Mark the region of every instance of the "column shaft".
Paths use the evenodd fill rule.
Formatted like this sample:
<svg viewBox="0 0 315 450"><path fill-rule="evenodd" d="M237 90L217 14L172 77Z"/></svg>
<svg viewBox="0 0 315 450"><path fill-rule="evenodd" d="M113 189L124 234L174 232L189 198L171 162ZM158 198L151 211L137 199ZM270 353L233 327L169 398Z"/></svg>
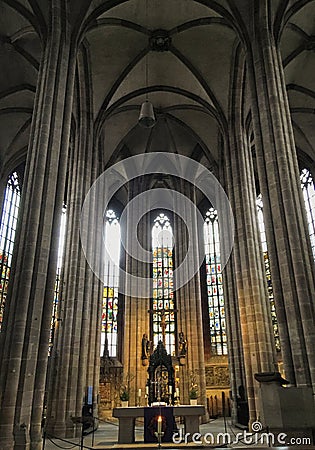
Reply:
<svg viewBox="0 0 315 450"><path fill-rule="evenodd" d="M137 405L138 400L137 395L140 388L144 396L148 376L147 371L147 366L143 366L141 358L142 351L142 337L144 333L150 336L150 317L149 313L150 305L150 298L141 298L141 283L135 280L130 282L136 286L128 284L127 288L132 287L139 293L139 297L131 296L127 294L125 298L124 323L123 365L124 378L131 377L131 381L129 385L130 391L130 405ZM140 201L135 197L144 189L142 181L136 179L129 183L129 201L135 198L135 202L128 212L126 227L126 239L132 255L126 254L126 271L136 277L148 278L152 276L149 272L150 265L137 259L138 254L136 248L136 234L140 238L140 242L147 248L151 249L151 244L150 239L151 235L149 215L144 216L140 222L137 230L133 228L138 222L140 218L139 213L141 206Z"/></svg>
<svg viewBox="0 0 315 450"><path fill-rule="evenodd" d="M236 230L233 254L234 260L238 305L243 347L247 392L250 416L250 420L255 420L259 414L258 393L258 384L254 378L254 373L275 370L275 353L271 325L271 316L268 301L265 276L263 269L257 218L255 185L251 150L242 127L242 115L234 113L242 111L242 96L241 87L242 71L239 70L238 78L234 80L230 119L229 146L226 150L228 172L227 176L227 189L234 215Z"/></svg>
<svg viewBox="0 0 315 450"><path fill-rule="evenodd" d="M52 434L72 437L81 429L72 423L71 416L81 416L83 404L86 396L87 386L92 386L94 393L94 401L98 391L98 379L95 385L95 374L91 367L95 364L95 370L99 369L99 343L100 335L96 334L95 330L100 330L100 316L101 292L99 286L100 282L92 273L86 261L80 240L81 210L86 195L93 181L92 175L95 171L95 158L93 154L93 129L91 119L88 113L90 109L89 98L89 80L85 73L84 64L84 51L81 47L78 57L78 75L77 84L80 94L80 99L78 115L79 119L75 132L74 153L70 166L69 173L70 187L67 202L68 219L64 277L64 288L60 315L61 321L58 329L56 345L54 349L54 375L51 386L47 423L47 428ZM97 213L94 203L90 209L90 218ZM95 245L93 237L95 230L91 229L90 246ZM98 357L95 355L98 348Z"/></svg>
<svg viewBox="0 0 315 450"><path fill-rule="evenodd" d="M191 374L195 376L198 387L199 396L198 403L206 405L206 388L205 371L204 344L202 318L202 301L200 283L200 275L198 271L192 279L188 281L188 275L182 268L180 272L181 278L180 283L186 278L187 282L180 288L176 290L176 304L178 311L178 330L183 332L188 342L188 351L186 357L186 365L181 368L180 374L181 378L180 397L182 403L189 403L189 392L191 380ZM193 202L190 204L186 202L176 209L183 211L182 220L175 216L174 223L175 264L177 268L185 257L188 249L188 243L190 239L191 251L187 256L188 261L198 261L199 247L203 241L199 239L202 234L202 230L198 229L196 209L192 206L196 204L196 197L195 188L182 181L181 184L180 192ZM189 236L184 222L191 224L192 233Z"/></svg>
<svg viewBox="0 0 315 450"><path fill-rule="evenodd" d="M305 214L305 210L300 183L298 165L283 70L280 54L269 26L267 2L263 1L256 5L254 38L247 53L252 102L253 116L258 173L264 205L264 214L277 316L286 377L290 382L299 386L315 385L315 352L314 348L315 332L314 323L315 319L314 304L314 264L311 251Z"/></svg>
<svg viewBox="0 0 315 450"><path fill-rule="evenodd" d="M51 16L51 33L45 45L40 66L39 83L37 87L27 160L21 227L23 231L19 239L19 243L14 260L15 264L12 273L13 284L7 301L8 313L1 365L1 389L3 393L0 414L0 447L4 449L34 449L41 448L41 416L43 404L48 354L48 346L56 271L59 229L64 191L69 138L74 74L74 57L70 46L69 31L64 28L59 9L55 4Z"/></svg>

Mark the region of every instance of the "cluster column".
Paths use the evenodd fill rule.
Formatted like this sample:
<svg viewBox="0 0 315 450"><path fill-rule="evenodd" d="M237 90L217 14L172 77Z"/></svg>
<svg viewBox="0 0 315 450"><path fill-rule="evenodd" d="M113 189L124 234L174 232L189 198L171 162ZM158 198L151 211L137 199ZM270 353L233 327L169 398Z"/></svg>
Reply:
<svg viewBox="0 0 315 450"><path fill-rule="evenodd" d="M229 130L229 144L225 150L227 164L226 169L227 190L235 221L235 235L234 248L232 252L237 299L233 299L237 305L242 340L239 342L237 330L231 330L232 340L232 350L237 347L236 354L238 358L241 350L238 346L242 343L243 349L247 396L250 417L250 421L256 420L260 413L259 396L259 385L254 378L254 373L275 371L275 352L272 333L271 316L267 293L258 226L256 206L256 197L252 157L249 143L242 125L241 114L235 114L235 111L242 111L241 79L243 74L239 71L239 79L234 80ZM228 309L233 306L234 301L230 295ZM236 337L236 342L232 336ZM231 361L232 366L235 361Z"/></svg>
<svg viewBox="0 0 315 450"><path fill-rule="evenodd" d="M267 1L257 2L253 22L253 37L247 50L248 75L251 89L253 121L259 180L263 197L265 222L271 266L271 271L284 365L286 379L299 386L315 386L315 354L314 343L315 339L314 276L314 266L309 239L301 188L295 145L281 57L270 26Z"/></svg>
<svg viewBox="0 0 315 450"><path fill-rule="evenodd" d="M141 282L136 279L141 277L148 282L151 276L150 271L150 265L138 259L138 249L137 251L138 240L145 249L150 250L151 246L150 237L151 239L150 219L148 213L140 220L139 212L142 208L141 202L144 201L136 197L144 191L144 180L139 179L135 179L129 182L129 202L134 199L132 207L128 208L127 221L124 228L128 230L125 241L132 254L126 253L126 272L136 277L133 282L129 280L125 285L127 291L125 298L123 327L124 331L123 337L124 341L123 348L123 372L125 381L129 381L130 397L129 401L131 405L137 405L139 398L137 397L139 388L142 392L142 405L144 402L143 397L148 376L147 371L148 366L142 366L142 338L144 333L150 336L150 317L149 313L150 305L150 298L141 298L143 291L141 288ZM130 288L134 294L139 294L139 297L130 295ZM138 227L134 228L139 221Z"/></svg>
<svg viewBox="0 0 315 450"><path fill-rule="evenodd" d="M81 102L78 106L80 120L75 131L74 151L70 162L69 175L69 185L67 201L67 236L64 267L63 290L59 307L59 322L52 357L52 376L49 386L49 398L47 424L47 430L54 435L71 437L76 434L76 425L72 422L71 417L77 417L82 415L82 407L86 399L88 386L93 388L94 415L97 415L95 410L99 384L100 356L100 336L102 289L101 283L87 264L80 240L81 212L82 206L88 191L98 172L99 161L93 148L93 128L90 116L85 112L90 110L88 84L84 67L84 49L81 47L78 57L78 77L77 81ZM100 257L94 243L97 232L91 225L89 245L96 258ZM97 205L91 202L89 213L91 218L100 213Z"/></svg>
<svg viewBox="0 0 315 450"><path fill-rule="evenodd" d="M178 282L182 283L186 276L187 282L183 286L176 291L177 324L179 332L183 331L188 343L188 349L186 357L186 365L181 368L180 373L181 382L180 391L180 399L181 403L189 404L189 390L192 379L191 375L195 378L198 385L198 403L207 405L206 394L205 365L201 293L200 282L200 274L199 269L192 279L188 280L188 276L182 268L179 273L181 279L175 280L175 287ZM198 229L196 211L196 207L192 206L196 204L196 195L195 188L189 185L185 182L181 180L181 188L180 192L188 198L192 203L185 202L177 206L177 210L183 211L182 218L174 215L175 266L177 269L186 256L193 265L198 260L199 250L199 246L203 243L202 236L203 230ZM188 236L187 228L185 223L191 223L192 233ZM191 244L191 253L187 254L188 247L189 239L192 240Z"/></svg>
<svg viewBox="0 0 315 450"><path fill-rule="evenodd" d="M1 379L0 446L3 450L10 449L40 449L42 444L41 425L48 355L48 348L57 260L59 230L64 192L69 142L75 63L74 50L70 45L70 32L62 18L65 13L57 0L52 2L50 14L51 20L49 37L45 43L40 66L39 79L35 100L23 195L22 215L20 229L19 244L16 248L13 269L11 275L13 280L7 300L1 346Z"/></svg>

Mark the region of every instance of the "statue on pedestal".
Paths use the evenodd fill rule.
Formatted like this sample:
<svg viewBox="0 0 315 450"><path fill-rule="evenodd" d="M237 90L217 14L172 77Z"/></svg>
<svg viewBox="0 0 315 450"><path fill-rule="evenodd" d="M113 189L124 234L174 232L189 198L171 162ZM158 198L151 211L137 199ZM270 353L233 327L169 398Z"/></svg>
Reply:
<svg viewBox="0 0 315 450"><path fill-rule="evenodd" d="M146 335L144 332L142 339L142 349L141 358L143 365L147 365L147 361L149 356L150 356L151 350L151 343L148 339L147 333Z"/></svg>
<svg viewBox="0 0 315 450"><path fill-rule="evenodd" d="M180 332L179 335L179 357L186 356L187 352L187 340L186 340L183 332Z"/></svg>

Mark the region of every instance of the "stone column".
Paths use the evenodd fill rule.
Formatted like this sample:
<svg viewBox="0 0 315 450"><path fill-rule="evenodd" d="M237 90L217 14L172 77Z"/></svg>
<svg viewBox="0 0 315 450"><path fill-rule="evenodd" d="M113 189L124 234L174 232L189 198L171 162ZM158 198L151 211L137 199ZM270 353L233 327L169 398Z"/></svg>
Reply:
<svg viewBox="0 0 315 450"><path fill-rule="evenodd" d="M41 449L41 418L44 395L50 326L56 271L59 229L64 191L69 141L75 60L68 28L63 20L59 1L53 0L51 7L51 31L44 45L39 74L39 82L36 93L27 162L21 227L22 231L16 252L15 263L12 273L13 282L8 296L5 332L1 365L0 445L1 449Z"/></svg>
<svg viewBox="0 0 315 450"><path fill-rule="evenodd" d="M226 328L228 348L228 360L230 379L232 405L231 406L232 422L237 423L237 399L239 395L239 389L242 385L246 390L246 382L242 335L240 323L240 311L238 305L238 293L237 286L235 282L236 276L236 272L234 252L233 249L231 255L222 273L223 277L224 299L226 322ZM227 158L225 162L225 176L231 181L231 162L229 152L226 153ZM220 239L220 248L223 250L225 243L224 239ZM230 192L229 199L232 204L233 192Z"/></svg>
<svg viewBox="0 0 315 450"><path fill-rule="evenodd" d="M97 158L93 152L93 128L91 118L89 114L91 107L89 100L89 79L86 75L84 63L85 55L84 50L81 46L78 56L78 72L77 85L80 100L77 113L79 119L75 133L74 151L69 170L69 191L67 201L67 207L68 217L64 277L63 281L64 287L59 315L60 323L57 332L57 338L53 353L53 378L50 385L48 414L47 419L47 430L55 435L72 437L81 429L72 422L71 417L81 416L88 386L92 386L94 393L94 404L98 391L100 356L100 332L101 313L102 291L100 287L100 282L92 272L85 258L80 239L81 211L84 200L97 172L95 168L98 163ZM96 233L91 226L89 245L93 246ZM90 210L90 216L97 214L97 205L92 204ZM95 248L95 258L99 256Z"/></svg>
<svg viewBox="0 0 315 450"><path fill-rule="evenodd" d="M143 366L141 358L142 350L142 337L144 333L150 336L150 317L149 313L150 305L150 298L141 298L142 290L136 280L134 283L126 283L127 295L125 296L124 315L123 371L124 378L129 377L131 381L129 386L130 390L130 396L129 401L131 406L137 405L138 400L137 395L140 388L142 392L142 403L144 400L145 388L148 376L147 371L148 366ZM150 265L140 261L137 258L136 242L135 235L138 234L139 240L147 249L151 249L151 232L149 215L144 216L140 222L137 230L132 228L139 220L140 200L135 197L145 189L143 180L136 179L129 182L129 201L135 198L133 206L129 209L125 226L127 232L126 241L130 249L133 256L126 253L126 272L137 277L151 278ZM135 289L139 293L139 297L128 295L128 290L130 287Z"/></svg>
<svg viewBox="0 0 315 450"><path fill-rule="evenodd" d="M225 150L227 165L227 189L235 220L235 237L233 253L238 305L243 348L248 403L249 407L250 421L256 420L259 416L260 406L258 402L258 384L254 378L254 373L275 370L275 352L271 324L271 316L268 301L265 276L263 269L256 206L256 198L252 157L251 150L242 125L241 83L238 81L243 78L240 70L239 77L233 86L233 95L229 126L229 147Z"/></svg>
<svg viewBox="0 0 315 450"><path fill-rule="evenodd" d="M1 216L2 216L4 204L5 197L5 193L8 180L8 176L11 174L6 173L2 175L0 179L0 196L1 212Z"/></svg>
<svg viewBox="0 0 315 450"><path fill-rule="evenodd" d="M231 392L231 401L232 399L231 411L233 424L237 422L237 398L239 394L239 389L242 385L246 390L246 383L243 348L242 336L240 324L240 312L238 307L237 294L237 288L235 284L235 260L232 254L223 272L224 301L226 314L226 322L228 349L228 362L230 378Z"/></svg>
<svg viewBox="0 0 315 450"><path fill-rule="evenodd" d="M104 283L97 278L91 271L87 271L87 286L90 282L91 290L91 314L90 318L91 322L90 330L88 359L87 370L87 386L93 386L93 413L94 417L98 417L98 412L100 396L99 393L100 369L101 334L101 322L103 306L103 301ZM91 181L95 181L101 173L100 164L102 168L104 163L99 161L99 155L104 147L102 142L100 139L99 144L98 151L93 152L91 177ZM101 254L99 248L94 248L95 257L95 262L101 258ZM95 244L94 236L91 232L91 245ZM95 214L99 214L94 204Z"/></svg>
<svg viewBox="0 0 315 450"><path fill-rule="evenodd" d="M202 404L206 406L206 388L205 371L204 348L202 317L202 301L200 283L200 275L199 270L193 278L188 281L188 275L183 268L180 272L181 279L177 279L181 282L187 278L187 283L176 291L177 323L178 330L183 332L188 342L188 349L186 357L186 365L181 367L180 374L181 379L180 394L181 403L189 404L189 390L191 381L190 374L195 374L199 393L198 403ZM203 230L198 229L197 222L196 210L186 203L177 209L183 211L182 221L174 214L174 234L175 256L175 267L176 269L185 257L188 249L188 240L191 239L191 254L188 254L188 261L197 261L199 253L199 246L203 244L202 236ZM180 192L188 198L196 206L196 197L195 188L182 180ZM185 223L191 223L192 233L188 236L187 229Z"/></svg>
<svg viewBox="0 0 315 450"><path fill-rule="evenodd" d="M315 336L314 297L314 264L309 239L304 203L302 196L296 152L283 69L279 49L273 37L268 14L268 1L257 2L253 22L253 35L247 50L248 76L250 82L253 120L258 173L264 205L265 224L270 258L272 279L282 352L284 361L285 377L293 384L300 386L315 386L315 350L314 346Z"/></svg>
<svg viewBox="0 0 315 450"><path fill-rule="evenodd" d="M238 293L237 286L235 282L236 274L234 251L233 249L231 255L223 271L224 304L225 306L227 335L228 349L228 361L230 378L231 392L231 397L232 403L231 408L232 422L237 423L237 400L239 396L239 388L242 387L246 389L246 380L244 362L244 357L242 336L240 322L240 311L238 305ZM231 186L232 177L231 164L231 160L232 156L228 142L222 140L221 145L224 156L224 165L221 170L220 178L228 196L231 206L234 202L234 190ZM224 239L220 239L220 248L225 254L224 247L226 243Z"/></svg>
<svg viewBox="0 0 315 450"><path fill-rule="evenodd" d="M186 362L185 366L180 366L179 374L180 378L180 402L183 404L189 404L189 369L187 361L190 357L191 353L191 319L189 316L188 302L189 296L189 285L182 282L187 278L187 271L182 269L178 274L176 280L174 278L174 286L175 290L174 295L176 300L177 318L177 332L183 332L188 343L187 347ZM188 239L187 229L184 222L185 220L185 213L183 210L183 217L179 218L175 213L173 217L174 223L173 233L174 235L174 269L180 265L186 255L188 247L187 243ZM181 181L180 188L180 192L183 192L184 181ZM176 288L176 284L182 284L182 287Z"/></svg>

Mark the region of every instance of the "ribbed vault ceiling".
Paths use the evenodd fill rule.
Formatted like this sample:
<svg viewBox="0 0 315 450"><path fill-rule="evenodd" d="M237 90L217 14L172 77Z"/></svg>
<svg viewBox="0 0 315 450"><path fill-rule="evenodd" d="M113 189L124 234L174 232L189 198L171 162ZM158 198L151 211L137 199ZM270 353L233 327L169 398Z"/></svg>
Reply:
<svg viewBox="0 0 315 450"><path fill-rule="evenodd" d="M227 132L232 75L235 68L235 51L240 42L239 36L251 35L246 28L250 0L189 1L185 0L147 0L148 10L145 0L113 1L69 1L73 28L82 29L82 42L87 52L91 77L92 113L98 135L103 135L105 164L110 164L116 161L122 148L127 148L130 154L155 151L178 152L202 161L215 169L219 166L221 157L220 134ZM41 44L47 32L49 0L1 0L0 5L0 167L13 166L25 157L28 142L41 53ZM279 36L296 142L298 150L315 160L315 76L315 32L314 27L315 1L276 0L272 2L275 34ZM154 105L158 121L156 127L151 130L142 129L137 123L140 106L147 94ZM245 94L244 113L248 115L250 103ZM152 35L154 44L163 43L161 52L152 47ZM146 64L148 77L146 84Z"/></svg>

